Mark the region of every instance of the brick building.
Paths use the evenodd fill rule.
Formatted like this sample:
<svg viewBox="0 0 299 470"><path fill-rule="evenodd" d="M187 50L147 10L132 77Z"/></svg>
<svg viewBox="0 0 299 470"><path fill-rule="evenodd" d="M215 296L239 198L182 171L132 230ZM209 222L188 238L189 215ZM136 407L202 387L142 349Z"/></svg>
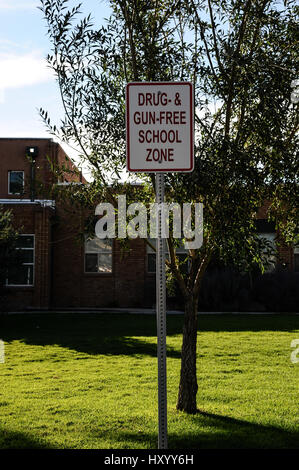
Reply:
<svg viewBox="0 0 299 470"><path fill-rule="evenodd" d="M153 306L154 273L147 273L147 255L144 240L131 241L129 254L125 257L121 256L120 247L117 241L110 243L101 243L98 239L85 243L79 243L76 231L73 227L72 217L81 217L76 210L73 214L57 201L42 197L53 184L63 185L70 181L86 183L80 172L73 174L75 167L60 145L48 139L0 138L0 205L11 210L14 215L14 226L22 228L18 243L18 248L25 260L18 272L9 272L6 284L6 308L10 310L62 308L98 307L109 306ZM53 171L53 164L67 169L58 176Z"/></svg>
<svg viewBox="0 0 299 470"><path fill-rule="evenodd" d="M18 269L8 273L6 284L6 309L13 310L63 308L132 307L151 307L154 303L155 280L154 267L154 255L149 249L143 239L131 240L128 254L123 256L120 245L116 240L108 241L96 239L80 243L71 219L83 216L75 209L69 208L46 196L47 190L55 184L65 184L70 181L84 184L85 180L61 147L50 139L0 138L0 205L13 211L15 227L22 227L17 247L22 256L22 264ZM275 234L273 227L266 222L266 206L258 213L259 231L273 240ZM283 245L280 249L281 257L291 270L295 270L294 260L296 255L291 248ZM53 171L53 164L66 169L59 174Z"/></svg>

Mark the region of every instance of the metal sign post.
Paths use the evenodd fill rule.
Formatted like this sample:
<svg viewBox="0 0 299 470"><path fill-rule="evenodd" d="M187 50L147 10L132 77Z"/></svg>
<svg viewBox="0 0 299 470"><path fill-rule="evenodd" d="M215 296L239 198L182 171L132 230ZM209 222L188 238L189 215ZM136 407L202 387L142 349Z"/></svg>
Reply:
<svg viewBox="0 0 299 470"><path fill-rule="evenodd" d="M158 209L157 212L157 228L156 261L156 303L157 325L158 364L158 410L159 422L158 449L167 449L167 394L166 371L166 289L165 266L165 241L162 235L164 220L164 215L162 205L164 201L164 173L156 174L156 201Z"/></svg>
<svg viewBox="0 0 299 470"><path fill-rule="evenodd" d="M156 173L156 201L158 209L157 217L156 278L157 334L158 350L158 398L159 432L158 443L159 449L167 449L167 401L166 378L166 297L165 254L163 233L165 220L165 216L161 205L164 201L164 174L170 172L191 172L194 168L194 116L193 85L189 82L133 82L126 85L126 142L127 168L128 172Z"/></svg>

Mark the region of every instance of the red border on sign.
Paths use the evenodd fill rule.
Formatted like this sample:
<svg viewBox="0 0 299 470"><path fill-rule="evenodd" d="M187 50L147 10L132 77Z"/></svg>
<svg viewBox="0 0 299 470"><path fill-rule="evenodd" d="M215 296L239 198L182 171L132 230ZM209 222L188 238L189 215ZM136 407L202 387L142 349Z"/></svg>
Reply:
<svg viewBox="0 0 299 470"><path fill-rule="evenodd" d="M158 172L192 172L194 168L194 113L193 90L193 86L191 82L131 82L126 85L126 148L127 170L130 172L157 173ZM154 86L157 85L164 85L168 86L179 85L189 86L190 92L190 141L191 145L190 154L190 167L186 169L187 168L178 168L176 169L172 168L168 170L166 169L138 169L138 170L130 168L130 133L129 118L130 114L129 105L129 87L134 86Z"/></svg>

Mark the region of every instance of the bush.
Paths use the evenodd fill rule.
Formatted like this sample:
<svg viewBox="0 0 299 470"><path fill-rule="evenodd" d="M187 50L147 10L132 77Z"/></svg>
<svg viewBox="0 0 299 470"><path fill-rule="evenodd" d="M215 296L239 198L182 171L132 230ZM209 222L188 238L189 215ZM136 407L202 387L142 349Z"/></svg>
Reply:
<svg viewBox="0 0 299 470"><path fill-rule="evenodd" d="M294 312L298 311L299 299L299 273L277 270L270 273L255 275L251 282L249 275L239 273L235 270L231 268L216 268L207 271L203 280L199 300L199 310L204 311L238 311L242 312L251 311L286 312Z"/></svg>
<svg viewBox="0 0 299 470"><path fill-rule="evenodd" d="M298 311L299 301L299 273L283 271L276 271L274 272L258 276L254 281L252 291L253 298L264 305L267 311L282 312L294 312Z"/></svg>
<svg viewBox="0 0 299 470"><path fill-rule="evenodd" d="M214 311L227 311L231 310L234 311L239 309L239 303L238 301L239 293L243 291L244 296L244 283L243 276L231 268L214 268L213 270L207 271L202 282L202 283L199 301L199 307L201 310Z"/></svg>

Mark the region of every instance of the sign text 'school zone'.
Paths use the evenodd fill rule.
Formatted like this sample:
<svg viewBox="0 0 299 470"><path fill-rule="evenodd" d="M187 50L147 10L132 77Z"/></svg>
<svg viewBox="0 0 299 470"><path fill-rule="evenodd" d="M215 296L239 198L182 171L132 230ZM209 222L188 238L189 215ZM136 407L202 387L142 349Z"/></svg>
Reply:
<svg viewBox="0 0 299 470"><path fill-rule="evenodd" d="M191 82L180 82L176 83L168 82L161 82L141 83L128 83L126 90L126 118L127 140L127 169L131 172L189 172L193 170L194 164L194 130L193 87Z"/></svg>

